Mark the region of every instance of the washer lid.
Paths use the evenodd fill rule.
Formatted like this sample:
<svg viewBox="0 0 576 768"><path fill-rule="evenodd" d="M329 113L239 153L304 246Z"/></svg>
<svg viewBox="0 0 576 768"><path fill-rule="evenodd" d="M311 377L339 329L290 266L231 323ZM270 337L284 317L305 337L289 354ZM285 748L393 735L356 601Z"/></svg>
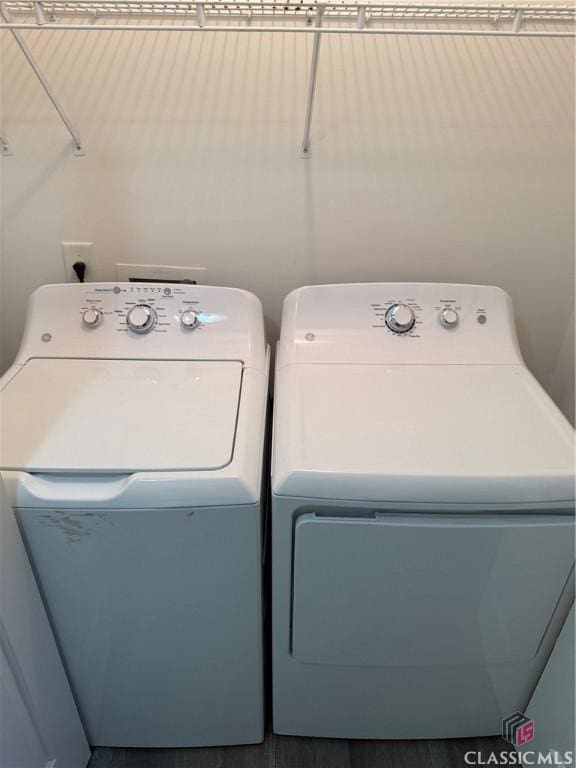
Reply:
<svg viewBox="0 0 576 768"><path fill-rule="evenodd" d="M141 471L215 470L226 466L232 459L242 379L242 364L238 361L129 361L123 360L33 359L11 378L1 393L1 411L2 417L0 463L1 469L48 473L129 473Z"/></svg>
<svg viewBox="0 0 576 768"><path fill-rule="evenodd" d="M502 504L566 502L574 500L574 431L534 378L523 366L463 365L304 365L288 365L278 373L276 390L273 471L273 491L276 495L361 501Z"/></svg>

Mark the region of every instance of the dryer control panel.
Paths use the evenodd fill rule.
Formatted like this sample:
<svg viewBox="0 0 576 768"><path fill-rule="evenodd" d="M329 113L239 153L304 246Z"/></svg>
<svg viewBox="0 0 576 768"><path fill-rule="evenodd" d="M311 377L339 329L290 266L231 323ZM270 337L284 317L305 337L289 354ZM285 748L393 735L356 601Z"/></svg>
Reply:
<svg viewBox="0 0 576 768"><path fill-rule="evenodd" d="M126 359L237 359L258 367L265 366L265 343L262 331L262 310L260 302L254 295L240 289L177 284L113 283L87 283L44 286L33 293L30 300L23 342L16 363L21 364L33 357L50 357Z"/></svg>
<svg viewBox="0 0 576 768"><path fill-rule="evenodd" d="M517 341L511 300L500 288L485 286L421 283L374 283L343 285L311 286L295 290L285 299L282 330L278 360L280 365L296 362L311 362L429 364L470 363L523 364Z"/></svg>

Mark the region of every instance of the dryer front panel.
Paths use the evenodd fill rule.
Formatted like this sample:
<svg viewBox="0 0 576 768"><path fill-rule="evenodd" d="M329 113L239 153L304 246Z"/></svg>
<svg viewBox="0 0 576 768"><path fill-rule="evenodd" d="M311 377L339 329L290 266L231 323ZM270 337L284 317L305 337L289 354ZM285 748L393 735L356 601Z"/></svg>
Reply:
<svg viewBox="0 0 576 768"><path fill-rule="evenodd" d="M528 661L537 654L559 599L567 585L574 563L574 523L572 517L496 515L462 516L453 514L409 515L375 513L368 517L341 517L306 512L297 519L294 530L293 593L291 644L293 657L304 663L349 666L421 666L505 664Z"/></svg>

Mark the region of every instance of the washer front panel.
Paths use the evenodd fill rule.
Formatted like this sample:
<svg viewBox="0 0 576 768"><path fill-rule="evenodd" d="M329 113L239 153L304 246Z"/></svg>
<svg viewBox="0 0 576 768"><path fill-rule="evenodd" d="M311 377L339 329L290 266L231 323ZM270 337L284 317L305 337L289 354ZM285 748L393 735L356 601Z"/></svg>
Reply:
<svg viewBox="0 0 576 768"><path fill-rule="evenodd" d="M258 505L165 509L149 508L120 510L106 507L90 512L83 508L61 510L56 503L52 509L19 509L18 514L72 685L90 744L127 747L177 747L253 743L263 739L261 549L261 511ZM194 486L189 483L189 502L195 502Z"/></svg>

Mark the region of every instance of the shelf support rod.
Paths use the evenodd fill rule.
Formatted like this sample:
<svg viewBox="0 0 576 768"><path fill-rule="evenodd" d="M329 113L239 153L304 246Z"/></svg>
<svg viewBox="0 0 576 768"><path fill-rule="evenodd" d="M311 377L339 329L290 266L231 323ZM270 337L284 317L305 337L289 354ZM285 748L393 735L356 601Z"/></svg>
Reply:
<svg viewBox="0 0 576 768"><path fill-rule="evenodd" d="M44 12L43 6L41 2L34 2L33 5L37 24L40 26L46 25L47 21Z"/></svg>
<svg viewBox="0 0 576 768"><path fill-rule="evenodd" d="M321 39L322 34L320 30L324 14L327 4L318 2L316 9L316 18L315 27L319 30L315 32L313 38L313 46L309 82L303 138L300 157L307 160L310 156L310 134L317 78Z"/></svg>
<svg viewBox="0 0 576 768"><path fill-rule="evenodd" d="M196 16L197 26L202 28L202 27L206 26L206 22L205 11L203 2L196 2Z"/></svg>
<svg viewBox="0 0 576 768"><path fill-rule="evenodd" d="M523 19L523 11L519 8L515 13L513 21L512 30L513 34L519 34L520 30Z"/></svg>
<svg viewBox="0 0 576 768"><path fill-rule="evenodd" d="M365 5L359 5L358 8L357 25L357 29L363 29L366 27L367 19L367 10Z"/></svg>
<svg viewBox="0 0 576 768"><path fill-rule="evenodd" d="M8 141L4 134L0 133L0 153L5 156L12 156L13 154Z"/></svg>
<svg viewBox="0 0 576 768"><path fill-rule="evenodd" d="M85 155L79 134L67 116L36 60L30 50L20 31L14 28L9 28L18 46L27 60L47 95L58 114L63 122L71 137L75 155ZM7 24L13 23L12 18L2 2L0 2L0 14Z"/></svg>

